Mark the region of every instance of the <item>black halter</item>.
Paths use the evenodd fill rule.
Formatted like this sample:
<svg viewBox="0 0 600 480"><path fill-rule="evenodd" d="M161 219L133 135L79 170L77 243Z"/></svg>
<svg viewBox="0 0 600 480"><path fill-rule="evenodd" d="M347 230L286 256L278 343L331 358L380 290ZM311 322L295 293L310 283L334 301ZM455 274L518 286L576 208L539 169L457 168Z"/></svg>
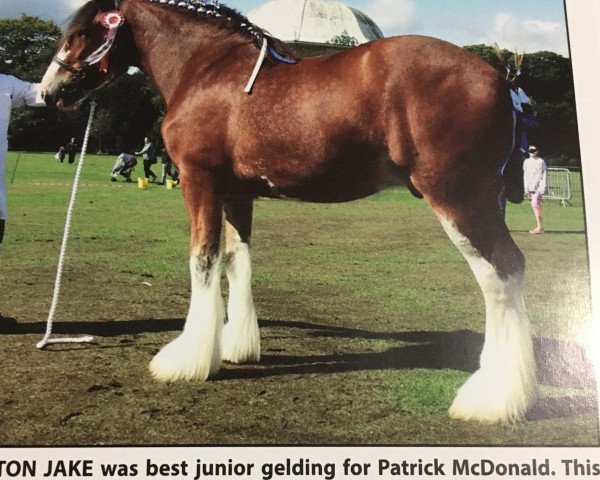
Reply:
<svg viewBox="0 0 600 480"><path fill-rule="evenodd" d="M59 65L64 69L70 72L75 76L85 75L84 71L85 65L84 66L84 67L76 68L70 64L64 61L56 56L53 56L53 61Z"/></svg>
<svg viewBox="0 0 600 480"><path fill-rule="evenodd" d="M77 68L64 61L56 56L52 60L59 65L64 69L72 73L71 80L68 85L64 84L59 89L64 93L74 93L77 89L80 83L86 78L87 74L86 69L85 69L87 65Z"/></svg>

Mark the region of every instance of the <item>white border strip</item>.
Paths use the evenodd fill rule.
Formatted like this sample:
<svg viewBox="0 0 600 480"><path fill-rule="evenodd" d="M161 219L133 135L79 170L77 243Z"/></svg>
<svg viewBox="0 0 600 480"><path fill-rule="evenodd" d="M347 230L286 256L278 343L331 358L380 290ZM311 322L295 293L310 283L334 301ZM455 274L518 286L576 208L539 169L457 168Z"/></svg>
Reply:
<svg viewBox="0 0 600 480"><path fill-rule="evenodd" d="M598 132L598 120L600 116L600 77L599 73L600 55L600 2L596 0L567 0L566 4L576 97L585 201L586 223L591 274L592 310L592 328L588 338L588 354L595 366L597 383L600 384L600 217L597 210L600 205L600 190L598 189L600 176L600 146Z"/></svg>

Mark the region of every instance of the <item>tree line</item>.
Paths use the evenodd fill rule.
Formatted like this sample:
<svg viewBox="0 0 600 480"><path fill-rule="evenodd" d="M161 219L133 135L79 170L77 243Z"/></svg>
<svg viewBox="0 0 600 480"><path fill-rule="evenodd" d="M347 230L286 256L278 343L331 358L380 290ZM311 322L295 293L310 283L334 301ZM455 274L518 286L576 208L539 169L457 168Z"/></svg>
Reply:
<svg viewBox="0 0 600 480"><path fill-rule="evenodd" d="M555 165L579 166L580 162L573 76L570 59L552 52L542 51L525 55L519 84L534 101L540 127L532 133L531 141L539 146L545 158ZM96 99L98 106L90 137L89 150L114 154L141 147L144 136L149 136L160 145L160 126L165 113L165 103L142 72L121 76L119 81L97 94ZM55 23L24 14L20 19L0 19L0 73L10 74L29 81L39 81L50 62L62 33ZM73 136L81 140L87 119L87 109L69 112L43 108L35 109L26 108L13 111L9 128L9 145L12 150L43 151L55 151ZM503 66L491 46L471 45L464 48L502 70ZM505 59L511 57L514 53L504 50Z"/></svg>

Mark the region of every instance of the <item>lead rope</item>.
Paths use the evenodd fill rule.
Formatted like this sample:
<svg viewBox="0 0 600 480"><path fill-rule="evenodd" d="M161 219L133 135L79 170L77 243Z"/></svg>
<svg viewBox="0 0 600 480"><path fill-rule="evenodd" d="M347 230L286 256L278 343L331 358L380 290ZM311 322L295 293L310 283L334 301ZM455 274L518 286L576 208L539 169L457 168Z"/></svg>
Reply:
<svg viewBox="0 0 600 480"><path fill-rule="evenodd" d="M268 40L265 38L263 38L263 41L259 56L252 74L243 92L250 94L264 60L265 59L268 45Z"/></svg>
<svg viewBox="0 0 600 480"><path fill-rule="evenodd" d="M93 100L90 104L90 110L89 117L79 161L73 183L70 201L67 212L63 236L58 263L53 296L51 305L47 320L46 334L41 341L37 343L36 347L42 350L47 344L64 343L86 343L93 342L94 338L88 335L75 338L64 338L50 339L53 321L59 297L63 267L70 227L72 214L76 197L83 165L92 123L93 117L97 105Z"/></svg>

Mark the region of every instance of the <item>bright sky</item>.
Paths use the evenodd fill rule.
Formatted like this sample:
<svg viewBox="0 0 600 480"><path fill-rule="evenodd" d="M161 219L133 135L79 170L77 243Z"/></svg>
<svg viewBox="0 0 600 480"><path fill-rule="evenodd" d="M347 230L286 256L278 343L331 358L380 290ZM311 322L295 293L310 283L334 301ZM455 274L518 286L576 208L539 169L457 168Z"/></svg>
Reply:
<svg viewBox="0 0 600 480"><path fill-rule="evenodd" d="M521 52L524 48L529 53L546 49L568 57L568 44L563 0L357 0L341 0L345 3L366 13L379 25L386 35L414 33L438 37L460 45L497 42L501 47L512 50L516 48ZM18 18L23 13L53 20L62 28L71 12L86 0L0 0L0 17ZM223 0L222 2L245 13L263 4L268 0Z"/></svg>

